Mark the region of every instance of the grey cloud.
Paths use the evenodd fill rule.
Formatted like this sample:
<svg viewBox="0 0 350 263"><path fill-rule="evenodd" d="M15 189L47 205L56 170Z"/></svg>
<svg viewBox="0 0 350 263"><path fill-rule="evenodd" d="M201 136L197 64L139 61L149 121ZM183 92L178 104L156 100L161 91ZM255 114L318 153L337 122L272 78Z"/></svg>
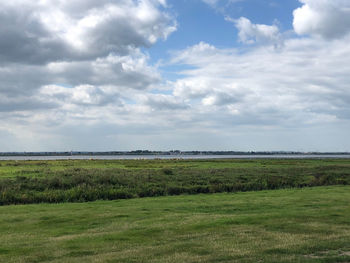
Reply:
<svg viewBox="0 0 350 263"><path fill-rule="evenodd" d="M49 65L50 73L58 79L59 83L68 83L73 86L86 84L93 85L110 85L119 86L136 89L145 89L150 85L159 81L160 77L156 71L147 65L147 59L143 54L139 53L134 56L126 56L122 57L116 56L111 56L90 62L81 62L61 63Z"/></svg>
<svg viewBox="0 0 350 263"><path fill-rule="evenodd" d="M244 54L240 54L235 50L226 49L222 50L210 48L203 43L185 50L177 58L176 63L181 63L196 69L184 70L185 77L178 79L174 84L174 94L179 97L189 99L193 112L206 114L212 110L227 120L223 123L245 124L274 126L279 125L286 127L310 125L317 123L327 123L340 121L345 119L350 120L350 116L345 114L350 110L348 100L350 76L348 75L350 51L347 47L348 38L331 43L317 39L290 39L285 42L285 47L279 50L268 47L254 48ZM216 118L208 118L214 126ZM202 104L197 101L201 99Z"/></svg>
<svg viewBox="0 0 350 263"><path fill-rule="evenodd" d="M144 90L160 81L160 77L155 68L148 65L148 57L136 47L150 45L159 38L165 37L174 30L172 18L162 10L160 1L128 1L124 0L116 1L74 1L58 0L55 5L51 2L38 2L26 0L13 0L12 2L0 2L0 96L16 101L11 107L2 101L2 111L18 109L23 111L34 109L36 104L38 109L57 107L63 107L65 99L63 93L49 97L41 92L42 87L53 85L70 88L72 92L77 87L84 85L94 86L97 93L85 94L93 98L86 105L103 106L112 103L120 104L119 96L113 96L109 93L98 93L99 87L106 86L112 87L116 93L133 89ZM33 103L31 97L41 100L40 95L46 99L51 99L56 103ZM75 41L82 41L83 47L75 46ZM72 27L74 32L68 32ZM81 9L77 8L81 3Z"/></svg>
<svg viewBox="0 0 350 263"><path fill-rule="evenodd" d="M0 134L17 143L16 150L26 145L28 150L57 149L67 150L67 144L80 150L88 144L92 150L146 148L157 148L176 144L176 148L211 147L218 149L268 150L277 146L287 149L298 147L312 148L311 141L317 145L316 135L323 139L329 138L323 149L342 149L350 144L344 143L350 126L350 101L349 92L350 52L348 45L350 38L345 34L337 40L331 42L321 38L300 38L288 39L279 51L270 46L252 46L244 51L233 49L220 49L203 42L175 54L172 63L186 65L176 81L164 83L156 68L149 64L149 58L138 47L151 45L155 40L166 37L173 29L172 19L164 11L158 1L58 0L52 10L44 5L39 8L36 1L14 0L10 3L26 3L21 10L10 11L9 2L2 2L0 18L10 31L0 31L1 60L0 73ZM43 22L40 16L44 11L51 15L56 9L66 14L69 29L72 23L106 10L102 20L93 28L86 26L94 20L85 21L77 31L85 46L74 46L74 34L67 37L62 33L64 25L58 25L58 31L50 21ZM148 19L132 17L143 2L148 3L156 15ZM119 5L126 7L124 14L108 10ZM172 91L169 95L152 94L151 90L163 90ZM11 42L6 42L5 35L13 42L20 41L22 45L9 46ZM130 15L127 20L120 18ZM10 23L17 18L18 23ZM91 137L97 138L91 143Z"/></svg>
<svg viewBox="0 0 350 263"><path fill-rule="evenodd" d="M229 88L226 90L220 90L220 88L217 92L215 89L204 98L203 98L202 102L206 105L211 106L209 105L223 106L235 104L243 101L246 94L243 94L241 91L233 90Z"/></svg>
<svg viewBox="0 0 350 263"><path fill-rule="evenodd" d="M52 103L46 102L36 98L30 97L31 98L25 97L18 97L15 99L8 98L4 97L3 96L0 100L0 112L4 112L23 111L31 111L44 110L56 108L58 106L56 103Z"/></svg>
<svg viewBox="0 0 350 263"><path fill-rule="evenodd" d="M52 80L45 68L31 65L26 65L10 64L5 67L0 67L0 96L3 97L15 98L18 97L28 98L35 94L40 87L48 83Z"/></svg>
<svg viewBox="0 0 350 263"><path fill-rule="evenodd" d="M120 105L121 103L119 94L123 93L127 98L131 90L145 90L151 86L156 84L160 81L160 77L156 70L147 64L148 58L142 52L135 50L132 55L126 56L121 56L111 55L105 58L101 58L94 61L80 61L51 63L46 66L32 65L22 65L13 63L4 67L0 67L0 96L15 99L20 98L17 102L11 105L7 105L3 102L2 110L13 110L17 107L20 110L27 110L34 109L36 104L38 109L42 109L46 105L48 109L54 106L59 107L63 106L64 102L76 104L95 106L103 106L113 103ZM89 99L84 102L66 100L73 95L83 91ZM31 96L43 100L53 100L54 104L42 103L32 103ZM42 87L51 86L52 88L50 96L42 93ZM81 86L92 86L83 90ZM109 92L104 92L107 86ZM24 105L21 106L19 101Z"/></svg>
<svg viewBox="0 0 350 263"><path fill-rule="evenodd" d="M67 51L67 47L63 43L53 39L49 32L44 28L42 24L31 15L30 10L19 8L11 8L7 9L0 9L0 60L2 64L10 62L17 62L33 64L40 63L44 63L61 58Z"/></svg>
<svg viewBox="0 0 350 263"><path fill-rule="evenodd" d="M168 95L161 95L149 94L145 101L145 104L155 110L165 111L169 111L178 110L188 109L190 107L185 102L178 99L172 96Z"/></svg>
<svg viewBox="0 0 350 263"><path fill-rule="evenodd" d="M158 1L87 1L78 11L77 6L82 1L67 1L61 0L55 4L49 1L45 4L24 0L17 0L12 3L0 2L0 53L1 63L11 62L33 64L44 64L55 61L90 60L105 56L112 52L122 55L128 55L131 48L148 47L160 38L166 38L168 34L175 30L175 23L171 17L158 9L160 5ZM145 17L138 17L143 12Z"/></svg>
<svg viewBox="0 0 350 263"><path fill-rule="evenodd" d="M17 139L15 135L10 132L9 131L0 129L1 146L0 151L4 152L5 151L13 151L13 149L19 149L21 146Z"/></svg>
<svg viewBox="0 0 350 263"><path fill-rule="evenodd" d="M49 86L46 86L42 88L37 96L43 100L52 102L62 106L74 105L79 107L86 106L88 107L95 106L101 107L109 104L118 105L122 105L121 95L112 88L90 86L88 85L79 86L72 88L61 87L53 85Z"/></svg>

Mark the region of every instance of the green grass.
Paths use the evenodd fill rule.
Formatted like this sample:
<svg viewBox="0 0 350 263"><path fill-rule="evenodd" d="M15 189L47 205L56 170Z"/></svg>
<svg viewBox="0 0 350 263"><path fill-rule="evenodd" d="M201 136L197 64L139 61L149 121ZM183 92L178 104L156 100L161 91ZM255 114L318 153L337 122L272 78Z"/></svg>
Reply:
<svg viewBox="0 0 350 263"><path fill-rule="evenodd" d="M84 169L95 169L104 170L108 169L145 170L157 170L166 168L175 170L188 169L258 169L276 171L294 168L305 169L331 168L344 169L350 169L350 159L260 159L214 159L194 160L172 159L170 160L66 160L44 161L0 161L0 178L6 178L18 176L44 176L48 174L52 174L57 171L64 171L68 169L73 169L77 168Z"/></svg>
<svg viewBox="0 0 350 263"><path fill-rule="evenodd" d="M77 168L86 169L126 169L130 170L141 169L149 169L154 170L167 168L172 169L255 169L286 169L296 167L303 169L316 169L321 167L332 168L345 168L350 169L350 159L251 159L209 159L197 160L191 159L187 160L183 159L166 159L164 160L65 160L43 161L0 161L0 177L11 177L25 175L31 175L42 176L51 172Z"/></svg>
<svg viewBox="0 0 350 263"><path fill-rule="evenodd" d="M216 160L77 160L43 161L0 161L0 205L38 203L84 202L84 201L124 199L128 198L207 193L232 192L314 186L337 185L350 185L350 159L344 159L305 160L295 159L290 160L284 159L242 160L229 159Z"/></svg>
<svg viewBox="0 0 350 263"><path fill-rule="evenodd" d="M4 206L0 207L0 262L128 262L253 262L350 262L350 186L329 186L309 188L237 193L233 194L185 195L169 197L143 198L139 199L77 203Z"/></svg>

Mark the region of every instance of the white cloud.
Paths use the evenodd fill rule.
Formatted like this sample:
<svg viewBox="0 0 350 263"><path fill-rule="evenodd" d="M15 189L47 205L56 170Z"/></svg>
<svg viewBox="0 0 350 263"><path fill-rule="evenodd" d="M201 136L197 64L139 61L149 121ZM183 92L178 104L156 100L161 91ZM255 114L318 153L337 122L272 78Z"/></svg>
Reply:
<svg viewBox="0 0 350 263"><path fill-rule="evenodd" d="M214 8L218 11L222 13L226 13L224 9L228 6L237 2L240 2L245 0L201 0L205 3Z"/></svg>
<svg viewBox="0 0 350 263"><path fill-rule="evenodd" d="M176 29L176 22L167 12L166 0L148 0L132 1L126 0L112 1L78 0L70 1L66 0L50 1L13 0L0 2L0 111L20 112L46 108L50 109L63 106L60 99L69 97L81 100L82 104L99 106L116 97L104 92L102 87L112 87L118 92L131 89L140 90L148 89L160 81L160 76L155 67L149 65L149 57L141 51L141 47L148 47L160 39L165 38ZM52 93L50 97L42 93L49 86L51 90L57 89L56 93ZM69 104L73 101L62 100ZM119 104L119 98L115 101Z"/></svg>
<svg viewBox="0 0 350 263"><path fill-rule="evenodd" d="M342 37L350 32L350 2L347 0L299 0L304 5L293 12L294 18L293 25L296 33L302 35L306 34L319 36L330 39Z"/></svg>
<svg viewBox="0 0 350 263"><path fill-rule="evenodd" d="M149 90L161 81L160 75L155 67L149 64L149 56L140 49L153 45L157 41L164 39L176 29L176 21L168 12L166 0L142 0L138 1L120 0L116 1L104 0L69 0L48 1L14 0L0 3L0 124L3 134L10 138L16 138L23 143L6 150L38 150L41 146L52 150L61 143L67 145L66 139L71 135L65 133L65 127L71 127L68 132L76 136L69 142L75 145L74 139L79 141L79 131L84 133L83 127L106 134L102 127L133 125L144 122L140 116L148 106L139 99L140 94L147 96ZM36 137L47 138L46 142L36 141ZM136 99L140 105L134 105ZM115 132L116 128L110 130Z"/></svg>
<svg viewBox="0 0 350 263"><path fill-rule="evenodd" d="M350 121L350 98L348 86L350 79L349 73L350 67L350 51L347 46L349 39L329 43L312 39L290 39L285 42L285 46L279 50L267 46L257 47L243 54L234 49L202 49L205 43L184 50L182 55L177 54L178 63L189 65L193 69L182 71L187 76L174 82L174 96L182 98L192 105L192 113L197 116L203 113L211 123L213 127L227 123L227 127L241 125L251 125L255 127L306 127L322 123L338 123Z"/></svg>
<svg viewBox="0 0 350 263"><path fill-rule="evenodd" d="M168 94L155 94L137 85L133 88L112 77L117 84L112 86L104 84L98 72L108 72L106 79L115 70L119 76L123 70L134 72L146 71L152 72L152 68L147 69L147 58L141 52L133 57L113 56L102 59L99 65L80 64L70 65L52 64L50 70L55 77L77 84L71 88L58 85L45 85L29 99L36 102L37 110L27 110L34 106L23 103L28 108L19 108L15 101L8 101L8 105L13 104L17 110L9 115L4 111L0 114L2 117L1 125L6 132L10 122L16 136L28 136L29 132L24 135L18 131L28 130L33 134L49 134L66 140L71 137L72 145L88 140L89 136L101 137L97 142L101 145L113 147L108 142L108 138L113 138L118 146L130 147L156 145L158 140L163 141L165 146L170 141L177 141L181 145L189 145L200 148L200 141L209 146L208 138L214 139L218 149L236 149L253 150L286 149L301 150L303 144L307 149L320 150L336 149L344 150L348 145L328 139L329 145L318 148L314 133L321 135L319 129L326 129L328 133L343 136L339 131L350 128L350 99L348 85L350 81L350 51L347 45L349 38L328 42L321 39L306 38L286 40L283 48L277 50L270 46L255 46L243 53L235 49L221 49L203 42L174 54L172 63L188 65L190 69L182 70L183 77L167 85ZM86 75L87 83L83 84L78 81ZM248 139L252 148L243 145ZM325 130L322 135L323 141L327 136ZM79 132L86 135L80 137ZM99 70L93 71L96 66Z"/></svg>
<svg viewBox="0 0 350 263"><path fill-rule="evenodd" d="M114 103L119 104L120 95L116 96L111 94L133 93L133 90L137 91L150 89L162 80L156 69L148 64L149 58L138 49L134 49L129 55L121 56L111 54L105 57L90 61L52 62L46 65L26 65L10 64L0 68L0 78L2 81L0 84L0 111L7 112L36 110L45 108L50 109L64 107L63 103L70 104L79 104L80 98L80 105L91 106L102 106L109 103ZM112 92L105 92L107 87Z"/></svg>
<svg viewBox="0 0 350 263"><path fill-rule="evenodd" d="M69 1L63 0L49 1L13 0L15 1L1 1L0 6L0 40L0 57L2 63L15 62L34 64L43 64L54 61L70 60L89 60L108 55L112 52L121 55L127 55L131 48L148 47L153 44L159 39L166 39L169 34L176 30L176 23L170 15L163 10L166 5L166 1L152 0L146 0L136 1L122 0L114 2L105 0L100 1L84 0Z"/></svg>
<svg viewBox="0 0 350 263"><path fill-rule="evenodd" d="M169 111L180 110L185 109L190 107L186 103L186 102L178 97L173 96L169 95L159 94L147 94L143 99L143 103L148 106L150 107L151 111L164 111L168 112Z"/></svg>
<svg viewBox="0 0 350 263"><path fill-rule="evenodd" d="M225 49L203 42L174 53L169 63L181 70L177 80L163 81L157 68L151 65L149 57L142 49L167 36L176 29L176 22L167 12L167 1L145 0L140 1L80 0L37 1L21 0L0 2L0 132L6 139L14 141L5 150L13 150L12 146L17 150L67 150L67 147L84 150L84 145L91 145L90 150L146 148L153 149L165 148L212 149L274 150L287 149L301 150L304 144L307 150L343 150L350 145L344 142L350 127L350 75L349 25L345 16L349 10L347 1L303 0L304 6L294 12L294 25L297 33L323 36L324 38L309 37L285 39L281 46L282 34L276 25L255 24L246 18L233 19L226 17L237 26L242 43L255 44L243 49ZM207 3L221 7L229 1L207 1ZM272 45L280 45L278 50ZM328 23L334 30L328 29Z"/></svg>
<svg viewBox="0 0 350 263"><path fill-rule="evenodd" d="M209 5L214 6L220 1L218 0L202 0L203 2Z"/></svg>
<svg viewBox="0 0 350 263"><path fill-rule="evenodd" d="M238 30L238 36L240 42L248 44L261 43L272 43L276 45L281 45L282 41L281 35L277 26L275 25L254 24L248 19L244 17L240 17L239 19L233 19L229 17L224 17L228 21L233 22Z"/></svg>

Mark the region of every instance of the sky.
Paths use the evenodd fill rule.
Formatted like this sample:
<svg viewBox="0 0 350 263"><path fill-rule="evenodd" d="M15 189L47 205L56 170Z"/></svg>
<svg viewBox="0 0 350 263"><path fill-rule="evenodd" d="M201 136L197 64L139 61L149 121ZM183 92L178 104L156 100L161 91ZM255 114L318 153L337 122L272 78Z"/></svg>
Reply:
<svg viewBox="0 0 350 263"><path fill-rule="evenodd" d="M303 151L350 151L350 1L345 0L104 0L12 0L0 2L0 151L119 151L144 149L153 150L172 150Z"/></svg>

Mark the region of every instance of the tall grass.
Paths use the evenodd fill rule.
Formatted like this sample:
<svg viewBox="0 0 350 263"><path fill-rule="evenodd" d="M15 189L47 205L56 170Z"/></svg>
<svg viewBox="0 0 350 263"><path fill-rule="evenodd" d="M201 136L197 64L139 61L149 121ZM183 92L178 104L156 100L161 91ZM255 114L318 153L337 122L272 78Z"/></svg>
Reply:
<svg viewBox="0 0 350 263"><path fill-rule="evenodd" d="M279 161L265 161L263 165L256 165L221 168L205 168L198 166L175 166L163 167L164 162L160 161L157 167L157 160L150 163L155 167L149 168L142 168L142 161L134 161L132 167L124 168L90 168L70 167L60 170L45 169L41 170L29 170L30 177L26 175L27 170L23 170L14 177L0 179L0 205L42 203L81 202L99 200L109 200L172 195L250 191L298 187L306 187L332 185L350 185L350 166L338 165L321 165L322 161L317 166L293 165L288 160L284 166ZM9 164L17 168L19 163Z"/></svg>

